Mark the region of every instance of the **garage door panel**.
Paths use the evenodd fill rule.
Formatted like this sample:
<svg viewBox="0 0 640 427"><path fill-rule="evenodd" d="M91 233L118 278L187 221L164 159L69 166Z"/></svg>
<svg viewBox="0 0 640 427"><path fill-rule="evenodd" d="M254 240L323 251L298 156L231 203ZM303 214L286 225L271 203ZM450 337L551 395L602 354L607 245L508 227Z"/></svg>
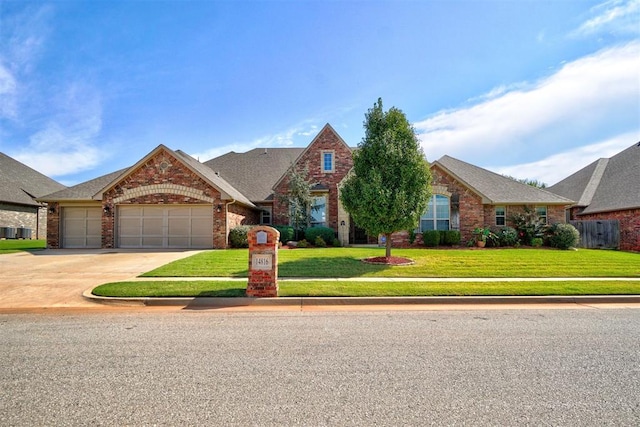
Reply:
<svg viewBox="0 0 640 427"><path fill-rule="evenodd" d="M62 248L101 248L102 218L102 211L100 207L64 207L62 210Z"/></svg>
<svg viewBox="0 0 640 427"><path fill-rule="evenodd" d="M211 248L213 241L213 205L195 206L182 205L162 206L127 206L118 207L118 246L125 248Z"/></svg>

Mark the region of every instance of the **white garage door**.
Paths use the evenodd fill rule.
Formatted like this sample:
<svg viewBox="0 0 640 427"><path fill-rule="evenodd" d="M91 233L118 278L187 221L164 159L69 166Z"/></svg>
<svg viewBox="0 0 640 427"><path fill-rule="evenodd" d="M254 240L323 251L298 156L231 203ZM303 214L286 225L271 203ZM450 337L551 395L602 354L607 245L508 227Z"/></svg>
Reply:
<svg viewBox="0 0 640 427"><path fill-rule="evenodd" d="M101 228L102 209L99 207L66 207L62 209L62 248L101 248Z"/></svg>
<svg viewBox="0 0 640 427"><path fill-rule="evenodd" d="M119 206L118 211L118 246L122 248L213 248L213 205L177 205L159 206L133 205L131 206Z"/></svg>

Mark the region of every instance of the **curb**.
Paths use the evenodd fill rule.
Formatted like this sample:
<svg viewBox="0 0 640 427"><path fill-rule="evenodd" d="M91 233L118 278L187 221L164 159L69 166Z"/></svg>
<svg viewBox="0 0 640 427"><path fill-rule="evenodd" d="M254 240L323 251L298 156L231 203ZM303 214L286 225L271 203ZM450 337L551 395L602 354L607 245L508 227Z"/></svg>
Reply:
<svg viewBox="0 0 640 427"><path fill-rule="evenodd" d="M429 297L288 297L266 298L242 297L175 297L171 298L159 297L105 297L93 295L91 288L83 293L84 298L96 303L109 305L128 306L179 306L220 308L229 307L251 307L332 306L393 305L448 305L509 304L564 304L568 303L579 304L614 303L640 303L640 295L597 295L575 296L451 296Z"/></svg>

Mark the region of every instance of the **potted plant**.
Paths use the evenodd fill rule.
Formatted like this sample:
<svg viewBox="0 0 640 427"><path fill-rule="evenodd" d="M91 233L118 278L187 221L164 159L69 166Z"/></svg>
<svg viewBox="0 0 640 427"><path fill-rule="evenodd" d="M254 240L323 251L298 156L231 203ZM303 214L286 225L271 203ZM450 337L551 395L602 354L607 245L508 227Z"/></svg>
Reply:
<svg viewBox="0 0 640 427"><path fill-rule="evenodd" d="M492 232L488 227L476 227L472 233L474 237L473 239L476 246L481 247L485 247L487 240L491 240L490 241L495 244L497 242L498 236Z"/></svg>

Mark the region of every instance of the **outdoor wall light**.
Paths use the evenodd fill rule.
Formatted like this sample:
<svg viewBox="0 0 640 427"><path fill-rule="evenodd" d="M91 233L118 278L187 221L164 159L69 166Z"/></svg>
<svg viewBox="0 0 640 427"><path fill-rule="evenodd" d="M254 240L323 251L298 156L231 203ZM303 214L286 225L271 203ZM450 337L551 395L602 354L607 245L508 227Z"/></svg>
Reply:
<svg viewBox="0 0 640 427"><path fill-rule="evenodd" d="M51 206L53 207L50 207L48 211L50 214L54 214L55 212L55 207Z"/></svg>
<svg viewBox="0 0 640 427"><path fill-rule="evenodd" d="M104 213L109 214L111 209L110 208L108 205L104 207L103 210Z"/></svg>
<svg viewBox="0 0 640 427"><path fill-rule="evenodd" d="M217 213L220 213L222 210L222 206L223 205L219 204L217 206L216 212L217 210Z"/></svg>

